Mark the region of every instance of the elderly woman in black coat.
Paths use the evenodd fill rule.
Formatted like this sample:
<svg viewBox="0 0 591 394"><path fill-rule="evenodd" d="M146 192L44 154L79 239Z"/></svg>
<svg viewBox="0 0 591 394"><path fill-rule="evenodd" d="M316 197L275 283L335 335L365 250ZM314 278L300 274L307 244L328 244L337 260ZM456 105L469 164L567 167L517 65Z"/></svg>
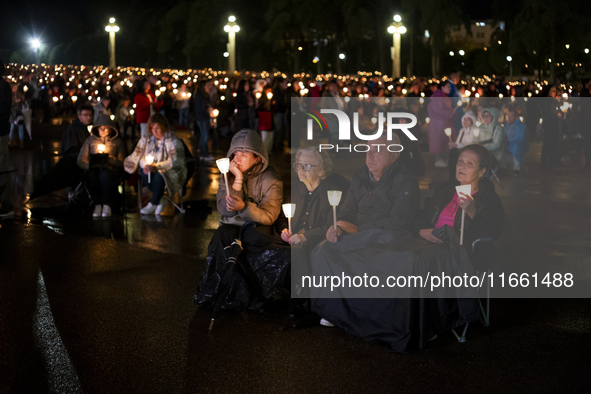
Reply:
<svg viewBox="0 0 591 394"><path fill-rule="evenodd" d="M332 162L326 151L320 153L316 147L308 147L297 151L293 167L298 178L299 182L293 182L292 197L292 203L296 203L296 208L292 223L293 234L290 234L287 228L283 229L281 236L284 241L294 245L306 243L313 248L325 238L326 228L332 221L332 208L329 203L327 191L332 190L338 190L344 193L349 188L350 182L340 175L332 173Z"/></svg>
<svg viewBox="0 0 591 394"><path fill-rule="evenodd" d="M340 175L332 173L332 162L326 151L320 152L313 146L298 150L295 157L295 162L293 166L295 173L292 177L292 183L291 202L296 204L295 214L292 219L292 234L287 227L287 221L281 221L282 232L281 237L284 241L292 245L291 252L291 268L292 288L301 298L307 295L302 293L298 278L308 274L309 268L309 256L311 251L321 242L325 239L326 229L331 225L333 218L333 210L329 203L327 191L336 190L343 192L341 201L344 201L345 194L351 184L347 179ZM292 290L292 298L296 295Z"/></svg>

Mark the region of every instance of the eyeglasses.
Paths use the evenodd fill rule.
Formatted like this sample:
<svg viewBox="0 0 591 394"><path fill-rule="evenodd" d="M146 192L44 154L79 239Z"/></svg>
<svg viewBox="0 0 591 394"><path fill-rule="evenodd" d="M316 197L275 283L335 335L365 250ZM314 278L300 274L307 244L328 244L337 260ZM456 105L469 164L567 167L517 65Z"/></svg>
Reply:
<svg viewBox="0 0 591 394"><path fill-rule="evenodd" d="M297 163L293 165L293 169L294 168L296 172L298 172L302 170L306 172L310 172L312 168L317 167L319 166L314 166L314 165Z"/></svg>

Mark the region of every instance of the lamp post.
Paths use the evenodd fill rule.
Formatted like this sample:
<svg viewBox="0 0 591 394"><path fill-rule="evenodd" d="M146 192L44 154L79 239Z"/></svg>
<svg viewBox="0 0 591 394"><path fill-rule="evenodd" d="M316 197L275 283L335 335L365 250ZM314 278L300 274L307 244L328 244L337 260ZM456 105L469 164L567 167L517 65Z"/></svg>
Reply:
<svg viewBox="0 0 591 394"><path fill-rule="evenodd" d="M407 29L403 25L401 21L402 19L400 15L394 15L394 21L388 28L388 33L393 34L393 45L391 53L393 64L392 78L400 77L400 35L405 33Z"/></svg>
<svg viewBox="0 0 591 394"><path fill-rule="evenodd" d="M115 18L109 18L109 24L105 28L106 31L109 32L109 50L110 54L109 67L111 69L116 69L115 50L115 33L119 31L119 27L115 23Z"/></svg>
<svg viewBox="0 0 591 394"><path fill-rule="evenodd" d="M228 41L227 51L229 54L229 58L228 69L229 73L233 73L236 69L236 56L235 37L236 33L240 31L240 28L236 22L236 17L231 15L228 19L228 23L224 27L224 31L228 33Z"/></svg>
<svg viewBox="0 0 591 394"><path fill-rule="evenodd" d="M513 75L512 68L512 56L507 56L506 59L509 63L510 69L510 80L512 80L512 73Z"/></svg>

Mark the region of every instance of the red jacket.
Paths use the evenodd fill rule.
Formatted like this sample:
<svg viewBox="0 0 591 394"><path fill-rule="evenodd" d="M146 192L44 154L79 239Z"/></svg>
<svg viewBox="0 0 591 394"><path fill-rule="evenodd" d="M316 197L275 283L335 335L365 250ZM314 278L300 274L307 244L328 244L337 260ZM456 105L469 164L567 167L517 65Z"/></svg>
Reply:
<svg viewBox="0 0 591 394"><path fill-rule="evenodd" d="M150 108L150 101L146 93L143 92L136 95L134 99L136 118L136 123L139 124L148 122L151 113ZM158 102L154 94L150 91L148 93L150 96L154 105L154 111L156 112L160 109L161 103Z"/></svg>

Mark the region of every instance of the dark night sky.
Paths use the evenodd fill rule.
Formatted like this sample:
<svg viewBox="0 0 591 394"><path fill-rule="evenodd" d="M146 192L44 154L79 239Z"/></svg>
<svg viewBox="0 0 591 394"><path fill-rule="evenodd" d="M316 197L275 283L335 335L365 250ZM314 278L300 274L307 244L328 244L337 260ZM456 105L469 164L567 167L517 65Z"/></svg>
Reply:
<svg viewBox="0 0 591 394"><path fill-rule="evenodd" d="M22 2L12 1L5 7L0 15L0 49L9 49L14 50L26 45L32 35L41 36L43 41L53 44L69 41L77 35L92 33L99 29L103 29L109 17L127 14L133 14L133 10L139 7L146 8L155 7L163 4L163 0L135 0L129 1L113 0L91 1L69 0L32 0ZM469 1L466 6L469 13L475 18L483 18L490 15L490 2L483 3ZM168 0L164 2L171 7L181 0Z"/></svg>
<svg viewBox="0 0 591 394"><path fill-rule="evenodd" d="M31 36L36 35L41 36L43 41L53 44L70 41L77 35L92 33L98 29L103 29L108 22L109 17L132 13L139 6L148 8L163 4L162 0L134 0L130 1L112 0L93 1L67 0L32 0L20 2L10 1L10 5L2 7L3 11L0 15L0 49L17 49L27 44ZM166 4L172 6L180 0L167 0Z"/></svg>

